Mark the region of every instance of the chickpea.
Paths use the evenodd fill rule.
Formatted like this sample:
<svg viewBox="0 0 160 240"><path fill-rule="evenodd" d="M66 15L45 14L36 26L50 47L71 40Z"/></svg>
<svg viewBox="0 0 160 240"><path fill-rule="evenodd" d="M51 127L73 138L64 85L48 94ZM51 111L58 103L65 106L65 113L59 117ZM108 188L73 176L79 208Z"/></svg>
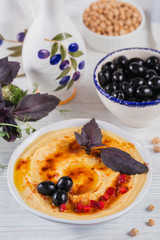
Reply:
<svg viewBox="0 0 160 240"><path fill-rule="evenodd" d="M114 25L113 29L114 27L114 32L117 33L118 33L119 29L119 26L118 25Z"/></svg>
<svg viewBox="0 0 160 240"><path fill-rule="evenodd" d="M113 13L115 16L119 15L119 10L118 9L114 9Z"/></svg>
<svg viewBox="0 0 160 240"><path fill-rule="evenodd" d="M126 18L125 14L122 14L120 17L121 20L125 20Z"/></svg>
<svg viewBox="0 0 160 240"><path fill-rule="evenodd" d="M126 12L126 16L129 18L131 18L132 14L132 10L130 9Z"/></svg>
<svg viewBox="0 0 160 240"><path fill-rule="evenodd" d="M150 204L147 209L149 210L147 211L153 211L155 207L154 206L153 204Z"/></svg>
<svg viewBox="0 0 160 240"><path fill-rule="evenodd" d="M113 30L113 26L111 25L107 27L107 30L110 32L114 31Z"/></svg>
<svg viewBox="0 0 160 240"><path fill-rule="evenodd" d="M103 10L102 9L98 9L98 13L101 13L99 14L103 13Z"/></svg>
<svg viewBox="0 0 160 240"><path fill-rule="evenodd" d="M101 32L101 27L99 25L97 28L98 33L99 32Z"/></svg>
<svg viewBox="0 0 160 240"><path fill-rule="evenodd" d="M111 21L107 20L106 22L106 26L110 26L111 25Z"/></svg>
<svg viewBox="0 0 160 240"><path fill-rule="evenodd" d="M119 23L120 26L123 26L124 24L122 20L120 20Z"/></svg>
<svg viewBox="0 0 160 240"><path fill-rule="evenodd" d="M111 20L111 22L113 18L113 14L112 13L108 13L107 19Z"/></svg>
<svg viewBox="0 0 160 240"><path fill-rule="evenodd" d="M101 15L103 14L99 15L99 19L100 21L104 21L105 19L103 15Z"/></svg>
<svg viewBox="0 0 160 240"><path fill-rule="evenodd" d="M125 22L126 25L130 26L132 23L131 19L127 19Z"/></svg>
<svg viewBox="0 0 160 240"><path fill-rule="evenodd" d="M129 26L129 32L131 32L135 30L134 26L130 25L132 26Z"/></svg>
<svg viewBox="0 0 160 240"><path fill-rule="evenodd" d="M124 29L127 31L128 30L128 26L126 25L124 25Z"/></svg>
<svg viewBox="0 0 160 240"><path fill-rule="evenodd" d="M139 232L139 230L135 228L133 228L130 232L131 237L132 236L136 236Z"/></svg>
<svg viewBox="0 0 160 240"><path fill-rule="evenodd" d="M110 10L112 7L113 6L109 3L107 4L106 4L105 8L106 10Z"/></svg>
<svg viewBox="0 0 160 240"><path fill-rule="evenodd" d="M156 145L153 146L153 151L157 153L159 153L160 151L160 146Z"/></svg>
<svg viewBox="0 0 160 240"><path fill-rule="evenodd" d="M152 144L159 144L160 142L160 138L158 137L154 137L152 140Z"/></svg>
<svg viewBox="0 0 160 240"><path fill-rule="evenodd" d="M155 221L153 219L149 219L148 224L150 226L154 226L155 225Z"/></svg>
<svg viewBox="0 0 160 240"><path fill-rule="evenodd" d="M106 28L106 24L102 22L100 25L101 29L105 29Z"/></svg>
<svg viewBox="0 0 160 240"><path fill-rule="evenodd" d="M90 24L87 20L85 23L85 24L87 27L91 25Z"/></svg>
<svg viewBox="0 0 160 240"><path fill-rule="evenodd" d="M111 2L111 5L113 8L117 6L117 5L116 1L112 1L114 2Z"/></svg>
<svg viewBox="0 0 160 240"><path fill-rule="evenodd" d="M94 10L98 10L98 7L96 3L92 3L91 5L91 9Z"/></svg>

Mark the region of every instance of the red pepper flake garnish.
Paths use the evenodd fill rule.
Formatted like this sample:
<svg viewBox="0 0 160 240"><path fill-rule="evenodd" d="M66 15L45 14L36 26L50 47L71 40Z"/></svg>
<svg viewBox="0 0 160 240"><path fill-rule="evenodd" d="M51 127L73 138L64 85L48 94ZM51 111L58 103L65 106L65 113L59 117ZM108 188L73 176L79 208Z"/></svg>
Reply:
<svg viewBox="0 0 160 240"><path fill-rule="evenodd" d="M112 187L109 187L106 192L106 194L108 194L110 196L115 196L116 192L116 189Z"/></svg>
<svg viewBox="0 0 160 240"><path fill-rule="evenodd" d="M125 186L121 186L119 187L118 188L119 192L122 194L126 193L128 190Z"/></svg>
<svg viewBox="0 0 160 240"><path fill-rule="evenodd" d="M59 208L60 211L63 212L67 209L66 204L61 204Z"/></svg>
<svg viewBox="0 0 160 240"><path fill-rule="evenodd" d="M118 178L118 182L119 184L127 182L126 181L126 175L124 174L120 175Z"/></svg>
<svg viewBox="0 0 160 240"><path fill-rule="evenodd" d="M86 212L90 212L90 206L88 205L84 205L83 207L83 211Z"/></svg>
<svg viewBox="0 0 160 240"><path fill-rule="evenodd" d="M98 207L98 202L93 200L90 200L90 207L94 208Z"/></svg>
<svg viewBox="0 0 160 240"><path fill-rule="evenodd" d="M80 212L84 211L83 210L83 206L80 202L79 204L77 204L75 211Z"/></svg>
<svg viewBox="0 0 160 240"><path fill-rule="evenodd" d="M100 199L105 200L103 201L107 201L109 198L108 194L104 193L106 194L102 195Z"/></svg>
<svg viewBox="0 0 160 240"><path fill-rule="evenodd" d="M104 202L102 201L98 201L98 206L100 209L104 209L105 207Z"/></svg>

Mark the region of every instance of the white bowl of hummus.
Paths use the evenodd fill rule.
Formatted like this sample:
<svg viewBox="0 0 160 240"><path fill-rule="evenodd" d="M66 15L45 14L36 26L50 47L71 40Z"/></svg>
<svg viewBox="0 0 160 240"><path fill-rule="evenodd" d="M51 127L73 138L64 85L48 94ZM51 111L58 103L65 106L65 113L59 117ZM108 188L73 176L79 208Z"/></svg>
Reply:
<svg viewBox="0 0 160 240"><path fill-rule="evenodd" d="M150 185L152 172L151 169L151 162L145 149L126 133L117 127L103 121L95 120L102 132L103 137L102 142L109 147L116 147L128 153L138 161L148 166L149 172L134 175L126 176L126 183L127 192L121 194L118 192L113 196L106 199L106 193L110 188L119 189L118 180L123 175L119 172L116 172L104 165L97 154L87 155L83 149L79 147L75 137L74 132L80 133L83 125L87 123L90 119L73 119L54 123L37 131L24 140L15 150L12 155L9 163L7 176L9 189L16 200L26 209L38 216L46 219L64 223L77 224L89 224L98 223L114 219L126 213L136 205L145 195ZM37 192L37 186L40 182L48 180L52 181L56 183L62 176L67 176L72 177L73 183L73 187L70 193L68 193L69 200L66 211L60 211L59 208L53 205L50 197L43 196ZM100 200L103 207L90 208L90 202L94 203ZM79 203L86 207L84 212L76 212L76 207Z"/></svg>

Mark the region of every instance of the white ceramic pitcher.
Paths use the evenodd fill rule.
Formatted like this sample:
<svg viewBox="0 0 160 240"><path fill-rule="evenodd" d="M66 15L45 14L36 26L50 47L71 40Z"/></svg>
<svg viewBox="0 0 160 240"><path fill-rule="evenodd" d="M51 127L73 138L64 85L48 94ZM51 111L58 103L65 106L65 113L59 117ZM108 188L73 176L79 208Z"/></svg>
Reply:
<svg viewBox="0 0 160 240"><path fill-rule="evenodd" d="M49 93L57 96L63 101L69 98L75 94L75 87L80 80L83 75L84 70L85 66L85 47L84 42L80 34L66 13L64 9L64 5L63 0L41 0L41 4L39 13L34 22L30 28L28 32L24 43L23 52L23 62L26 75L28 79L37 84L40 91Z"/></svg>

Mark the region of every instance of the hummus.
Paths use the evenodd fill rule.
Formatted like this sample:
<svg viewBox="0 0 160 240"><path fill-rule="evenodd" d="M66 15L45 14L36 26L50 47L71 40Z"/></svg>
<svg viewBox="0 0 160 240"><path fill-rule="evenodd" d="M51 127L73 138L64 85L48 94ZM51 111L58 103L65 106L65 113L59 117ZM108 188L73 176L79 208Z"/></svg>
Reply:
<svg viewBox="0 0 160 240"><path fill-rule="evenodd" d="M147 174L133 175L128 178L129 179L126 185L128 190L125 194L119 194L112 198L109 202L105 203L105 209L93 209L88 213L77 213L75 210L75 206L79 203L87 205L89 204L90 200L98 201L102 195L104 195L106 191L109 187L116 187L118 176L121 174L112 170L103 164L97 151L93 151L89 156L85 152L77 142L74 135L75 131L79 133L81 132L81 128L69 128L53 131L42 135L27 147L17 160L14 172L14 182L24 202L32 208L44 213L58 218L62 218L80 220L87 220L102 217L116 213L126 208L134 201L146 182ZM56 183L62 176L70 176L73 181L73 186L72 190L69 194L69 200L66 212L60 212L59 208L52 205L51 197L43 196L37 192L37 186L41 181L49 180ZM130 143L126 140L116 135L105 130L102 130L103 138L102 142L108 147L116 147L131 154L132 157L139 161L144 163L144 161L134 145Z"/></svg>

